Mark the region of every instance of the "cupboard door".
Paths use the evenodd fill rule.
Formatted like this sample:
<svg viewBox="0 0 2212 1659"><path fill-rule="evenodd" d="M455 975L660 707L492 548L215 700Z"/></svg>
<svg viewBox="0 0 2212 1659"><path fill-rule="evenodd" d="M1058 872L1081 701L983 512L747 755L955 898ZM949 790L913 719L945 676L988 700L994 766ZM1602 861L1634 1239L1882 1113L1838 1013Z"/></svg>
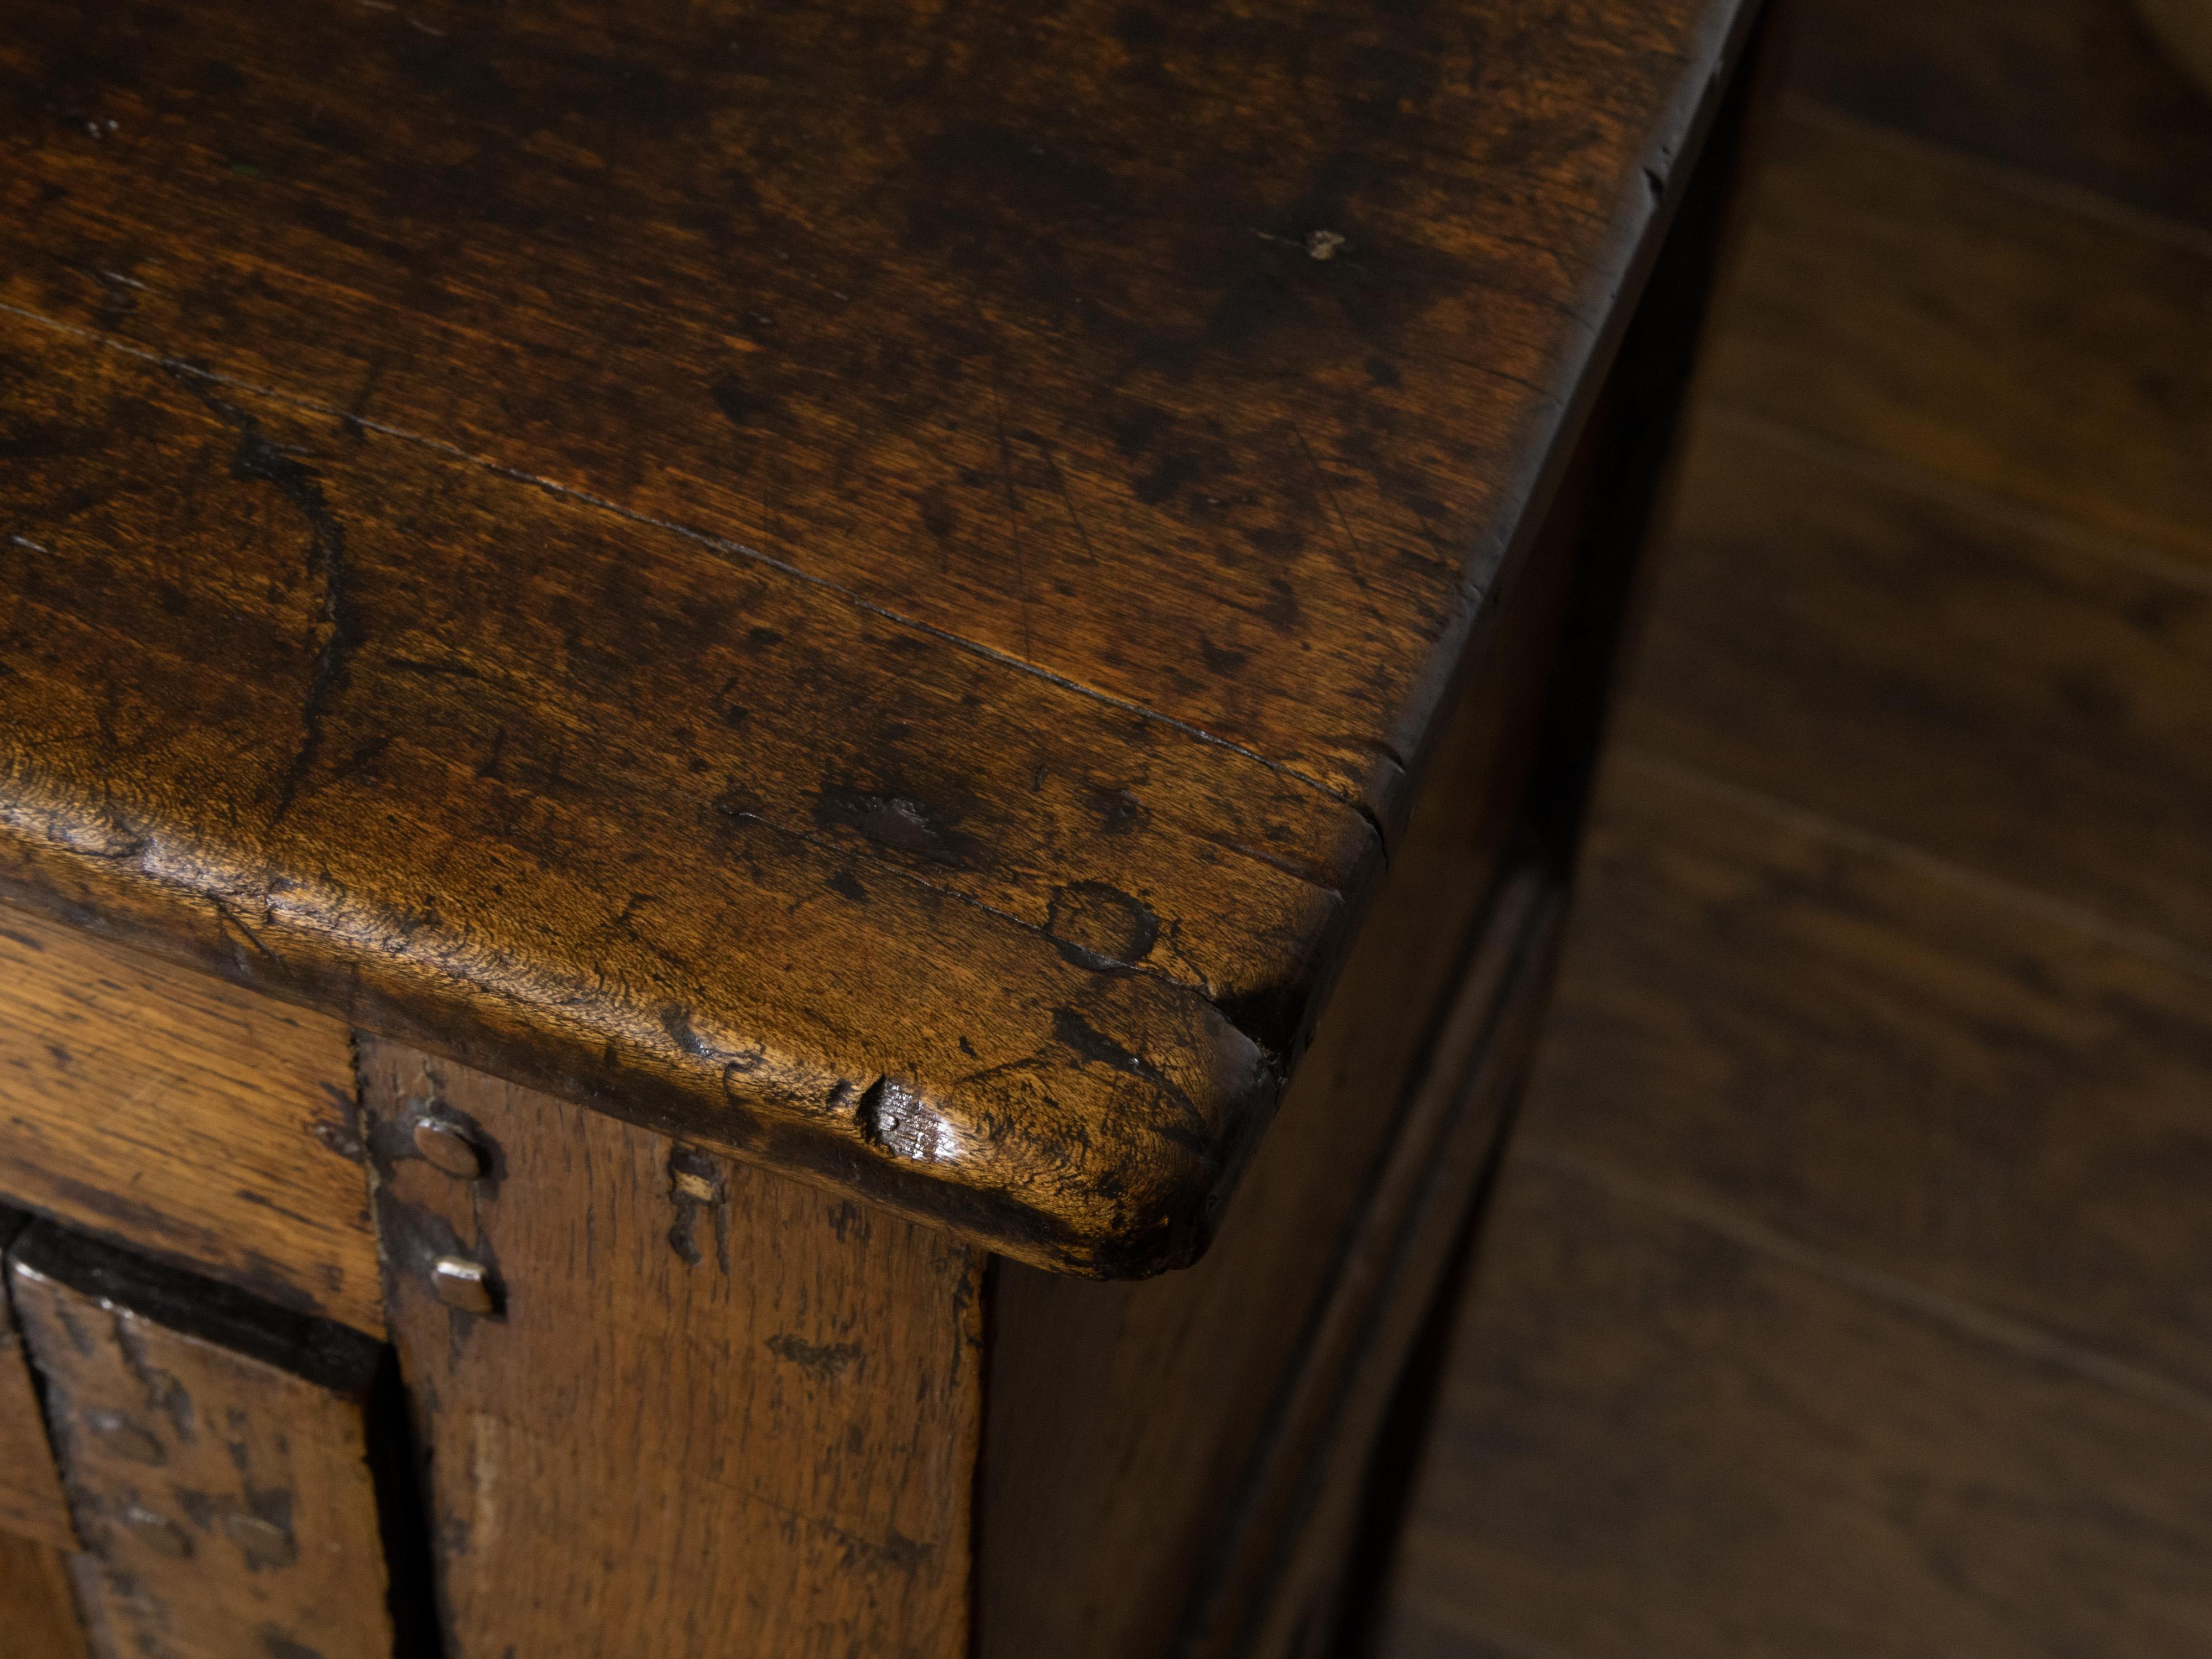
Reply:
<svg viewBox="0 0 2212 1659"><path fill-rule="evenodd" d="M393 1644L375 1489L369 1469L368 1403L381 1349L356 1331L296 1316L39 1222L26 1231L8 1258L15 1314L46 1387L46 1411L83 1551L72 1567L92 1645L101 1659L391 1659Z"/></svg>

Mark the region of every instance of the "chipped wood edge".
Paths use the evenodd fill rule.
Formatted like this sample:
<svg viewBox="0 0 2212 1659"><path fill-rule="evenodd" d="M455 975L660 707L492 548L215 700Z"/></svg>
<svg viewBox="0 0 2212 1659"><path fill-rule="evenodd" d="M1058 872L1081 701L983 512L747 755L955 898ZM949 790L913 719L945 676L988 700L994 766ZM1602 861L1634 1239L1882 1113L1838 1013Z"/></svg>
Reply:
<svg viewBox="0 0 2212 1659"><path fill-rule="evenodd" d="M1140 975L1097 975L1100 998L1142 1036L1102 1030L1096 1010L1025 1008L1010 986L1006 1012L1072 1056L1054 1075L1054 1121L1032 1123L1022 1100L969 1079L907 1079L763 1039L738 1054L707 1044L663 1007L574 994L586 973L561 978L558 963L518 962L324 882L303 879L131 823L109 804L75 800L17 765L0 764L0 896L87 932L618 1117L858 1198L1048 1271L1098 1278L1142 1278L1191 1263L1202 1253L1281 1094L1285 1068L1198 993ZM1012 951L1050 948L1003 927Z"/></svg>

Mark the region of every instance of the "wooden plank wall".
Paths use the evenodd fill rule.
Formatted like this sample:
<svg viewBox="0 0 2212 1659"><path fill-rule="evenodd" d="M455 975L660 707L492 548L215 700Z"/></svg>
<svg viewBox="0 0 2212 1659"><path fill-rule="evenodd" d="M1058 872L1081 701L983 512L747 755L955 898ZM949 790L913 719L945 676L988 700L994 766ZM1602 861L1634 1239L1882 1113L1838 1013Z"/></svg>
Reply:
<svg viewBox="0 0 2212 1659"><path fill-rule="evenodd" d="M1393 1659L1896 1659L1914 1656L2203 1655L2212 1633L2212 118L2120 7L2103 0L1814 0L1702 372L1695 434L1663 567L1601 786L1553 1024L1456 1338L1440 1424L1400 1554L1381 1649Z"/></svg>

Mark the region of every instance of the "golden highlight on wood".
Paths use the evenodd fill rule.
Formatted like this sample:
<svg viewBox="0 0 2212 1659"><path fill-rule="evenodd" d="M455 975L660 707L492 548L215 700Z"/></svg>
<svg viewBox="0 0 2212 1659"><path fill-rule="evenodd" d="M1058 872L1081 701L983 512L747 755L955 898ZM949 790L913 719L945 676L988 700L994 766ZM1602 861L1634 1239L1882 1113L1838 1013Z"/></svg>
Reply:
<svg viewBox="0 0 2212 1659"><path fill-rule="evenodd" d="M30 913L0 906L0 1196L240 1286L277 1303L380 1334L384 1323L363 1156L356 1128L349 1033L337 1022L86 935Z"/></svg>

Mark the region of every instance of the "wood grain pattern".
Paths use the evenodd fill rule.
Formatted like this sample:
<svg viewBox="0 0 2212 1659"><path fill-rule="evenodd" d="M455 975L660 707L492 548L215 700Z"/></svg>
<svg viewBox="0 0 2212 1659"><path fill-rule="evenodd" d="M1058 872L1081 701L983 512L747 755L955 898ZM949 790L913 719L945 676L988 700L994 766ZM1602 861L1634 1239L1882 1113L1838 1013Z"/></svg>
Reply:
<svg viewBox="0 0 2212 1659"><path fill-rule="evenodd" d="M384 684L356 729L329 716L324 739L362 763L290 806L267 854L271 868L310 860L314 878L251 878L211 907L152 852L156 804L108 791L102 856L60 860L19 842L0 874L166 938L171 922L193 930L213 966L282 994L338 1005L367 1023L493 1054L513 1073L655 1125L688 1124L722 1143L986 1232L1053 1263L1171 1261L1197 1246L1206 1200L1230 1182L1267 1100L1268 1056L1173 968L1187 921L1171 887L1213 885L1212 907L1250 903L1237 922L1300 953L1336 901L1278 853L1237 849L1243 814L1294 816L1297 803L1263 783L1232 788L1233 805L1182 813L1188 770L1151 763L1120 713L1076 721L1054 688L957 656L937 675L890 641L859 641L811 589L711 561L649 528L603 540L528 489L372 436L392 457L347 471L321 426L264 400L252 443L153 368L38 331L24 349L75 364L37 379L102 393L66 417L102 459L60 489L149 526L105 535L121 564L17 551L18 572L109 595L97 632L52 608L20 607L21 640L70 636L141 686L164 664L173 691L114 726L142 761L186 757L196 776L238 750L240 722L296 724L293 690L275 660L228 684L220 712L192 700L253 633L279 661L314 650L298 586L299 519L282 492L232 465L255 443L318 453L313 499L345 526L350 603L386 643L356 653L349 674ZM195 538L228 568L243 535L264 559L258 581L173 611L147 556L167 559ZM1069 858L1028 923L1000 908L1001 884L962 892L943 860L1006 871L1054 863ZM85 712L82 688L27 667L54 700L25 697L9 727L27 743L57 742ZM865 644L887 657L869 722L831 660ZM157 428L126 501L100 484L123 432ZM877 858L811 826L834 808L905 849ZM994 787L1021 824L916 803ZM447 609L471 572L459 556L418 569L423 543L480 550L471 602ZM773 757L744 734L758 720L794 723ZM841 745L881 769L913 764L920 779L842 770ZM546 559L525 572L507 538L519 526ZM289 739L265 754L268 791L281 794ZM258 628L237 611L271 591L283 596ZM383 520L398 467L408 507ZM605 622L605 599L626 594L629 621ZM1198 834L1146 826L1194 815ZM776 636L793 654L752 667ZM227 816L219 794L183 809Z"/></svg>
<svg viewBox="0 0 2212 1659"><path fill-rule="evenodd" d="M10 1659L88 1659L82 1629L77 1616L66 1559L58 1550L0 1529L0 1620L5 1620Z"/></svg>
<svg viewBox="0 0 2212 1659"><path fill-rule="evenodd" d="M376 1368L378 1346L356 1331L285 1313L204 1281L192 1281L40 1223L16 1244L8 1264L14 1300L47 1386L47 1407L85 1552L72 1564L94 1649L101 1659L235 1659L250 1653L293 1659L388 1659L393 1649L376 1497L368 1466L365 1404Z"/></svg>
<svg viewBox="0 0 2212 1659"><path fill-rule="evenodd" d="M1799 107L1777 122L1723 328L1703 371L1710 396L2200 564L2212 558L2212 315L2202 298L2212 283L2212 246L2069 203L1918 143ZM2020 341L2068 341L2065 352L2024 352Z"/></svg>
<svg viewBox="0 0 2212 1659"><path fill-rule="evenodd" d="M276 1301L380 1334L384 1324L365 1163L356 1128L349 1032L343 1025L14 909L0 910L0 1195Z"/></svg>
<svg viewBox="0 0 2212 1659"><path fill-rule="evenodd" d="M1636 1170L1650 1181L1944 1293L2002 1313L2212 1393L2212 1297L2195 1265L2212 1246L2212 1224L2197 1196L2212 1176L2212 1112L2203 1085L2212 1061L2206 965L2151 957L2063 913L2054 916L1898 848L1854 838L1661 764L1626 755L1610 770L1549 1040L1530 1091L1528 1133Z"/></svg>
<svg viewBox="0 0 2212 1659"><path fill-rule="evenodd" d="M27 1352L14 1320L3 1281L0 1283L0 1533L53 1550L75 1550L77 1541L55 1462ZM29 1222L28 1217L0 1206L0 1257ZM19 1552L15 1561L27 1601L33 1598L29 1587L37 1582L34 1557Z"/></svg>
<svg viewBox="0 0 2212 1659"><path fill-rule="evenodd" d="M1355 6L1255 5L1232 19L1104 2L927 15L899 4L793 5L738 19L668 10L636 17L580 0L513 18L446 6L420 18L251 5L192 21L145 1L95 18L57 3L25 9L9 47L13 303L342 410L752 546L921 621L1367 790L1389 733L1346 729L1346 711L1388 714L1428 666L1419 647L1471 614L1457 591L1471 552L1511 531L1515 466L1537 464L1656 205L1644 167L1665 179L1739 10L1725 4L1436 9L1378 18ZM1316 625L1287 643L1265 616L1278 577Z"/></svg>
<svg viewBox="0 0 2212 1659"><path fill-rule="evenodd" d="M508 1651L569 1659L619 1652L701 1659L735 1652L839 1659L852 1652L954 1659L966 1651L972 1470L979 1432L982 1258L940 1234L378 1039L363 1040L363 1064L397 1342L429 1468L450 1659L497 1659ZM490 1158L484 1179L457 1180L416 1156L408 1125L428 1107L469 1129ZM448 1308L430 1288L432 1261L452 1254L485 1262L496 1276L498 1313L488 1318Z"/></svg>
<svg viewBox="0 0 2212 1659"><path fill-rule="evenodd" d="M2162 55L2137 16L2101 0L1800 0L1800 44L1792 82L1805 94L1827 106L2022 171L2040 180L2198 228L2212 228L2212 125L2202 95Z"/></svg>
<svg viewBox="0 0 2212 1659"><path fill-rule="evenodd" d="M1382 1648L1416 1659L1918 1659L1933 1653L2038 1659L2092 1652L2162 1659L2200 1653L2212 1613L2203 1548L2212 1530L2212 1414L2203 1396L2146 1395L2115 1383L2091 1358L1999 1321L1966 1329L1806 1261L1568 1169L1529 1161L1508 1175L1453 1364L1454 1382L1400 1579L1407 1624Z"/></svg>
<svg viewBox="0 0 2212 1659"><path fill-rule="evenodd" d="M1367 15L1267 3L1223 19L1084 0L1053 13L791 5L744 20L571 3L520 15L237 6L205 18L143 0L99 15L37 0L0 46L7 444L0 658L15 690L0 781L15 890L365 1024L947 1224L1042 1266L1133 1273L1187 1260L1201 1245L1308 1029L1449 687L1488 617L1664 222L1674 172L1717 96L1749 9L1731 0Z"/></svg>
<svg viewBox="0 0 2212 1659"><path fill-rule="evenodd" d="M1763 422L1708 415L1686 454L1661 603L1654 605L1619 723L1620 739L2185 946L2212 952L2212 580L2201 568L2070 532L2062 525Z"/></svg>

